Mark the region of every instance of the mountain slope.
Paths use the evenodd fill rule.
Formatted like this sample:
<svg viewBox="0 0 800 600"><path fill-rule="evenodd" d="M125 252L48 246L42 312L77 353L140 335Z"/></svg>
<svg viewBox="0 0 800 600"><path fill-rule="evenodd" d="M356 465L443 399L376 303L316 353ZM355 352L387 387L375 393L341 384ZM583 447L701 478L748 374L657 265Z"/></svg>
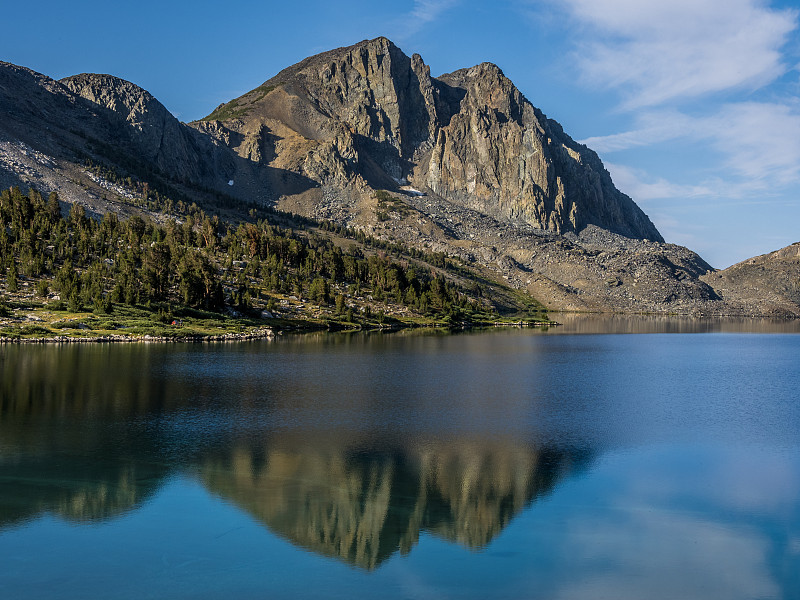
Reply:
<svg viewBox="0 0 800 600"><path fill-rule="evenodd" d="M225 179L234 173L238 157L228 149L175 119L152 95L134 84L109 75L83 74L57 81L28 69L0 62L0 179L4 187L12 185L35 186L45 190L57 189L66 200L85 201L90 189L95 197L105 193L86 179L85 166L90 162L104 164L117 171L142 178L158 178L166 182L223 189Z"/></svg>
<svg viewBox="0 0 800 600"><path fill-rule="evenodd" d="M753 306L759 307L757 314L766 312L782 316L798 316L800 301L800 242L770 253L748 259L723 270L706 274L702 279L714 288L720 297L730 306L738 306L741 313L753 312Z"/></svg>

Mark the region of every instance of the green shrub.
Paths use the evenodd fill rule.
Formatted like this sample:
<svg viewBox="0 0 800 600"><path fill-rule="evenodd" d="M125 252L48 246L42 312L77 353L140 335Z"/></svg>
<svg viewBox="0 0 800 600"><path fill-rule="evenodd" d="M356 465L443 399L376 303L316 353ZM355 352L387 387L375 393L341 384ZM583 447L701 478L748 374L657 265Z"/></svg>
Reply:
<svg viewBox="0 0 800 600"><path fill-rule="evenodd" d="M48 329L38 325L25 325L19 330L21 335L36 336L41 336L50 335L53 333Z"/></svg>

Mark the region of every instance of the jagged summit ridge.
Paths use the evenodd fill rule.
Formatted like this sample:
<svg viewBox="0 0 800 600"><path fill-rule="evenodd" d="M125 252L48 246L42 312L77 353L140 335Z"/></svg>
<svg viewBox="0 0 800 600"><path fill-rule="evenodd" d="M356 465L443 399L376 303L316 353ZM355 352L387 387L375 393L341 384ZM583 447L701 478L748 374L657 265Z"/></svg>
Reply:
<svg viewBox="0 0 800 600"><path fill-rule="evenodd" d="M372 187L387 187L407 181L449 201L502 220L518 221L558 233L581 230L590 223L629 237L664 241L654 226L632 200L617 190L597 155L565 134L560 126L534 107L496 65L489 62L433 78L420 55L407 56L387 38L381 37L310 57L284 70L258 88L215 110L207 119L222 121L224 126L247 136L273 134L286 141L279 131L286 127L306 140L328 144L325 149L310 145L318 160L296 165L316 182L342 185L358 175ZM302 140L286 145L289 154ZM328 169L315 169L315 162L327 165ZM257 139L246 146L258 145Z"/></svg>

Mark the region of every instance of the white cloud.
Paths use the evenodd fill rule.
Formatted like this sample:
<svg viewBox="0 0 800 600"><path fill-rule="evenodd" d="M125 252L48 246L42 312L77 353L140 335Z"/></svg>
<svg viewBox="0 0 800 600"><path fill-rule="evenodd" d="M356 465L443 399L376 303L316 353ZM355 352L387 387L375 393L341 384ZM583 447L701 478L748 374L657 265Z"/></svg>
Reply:
<svg viewBox="0 0 800 600"><path fill-rule="evenodd" d="M700 123L716 149L725 155L727 166L739 175L752 183L760 183L765 186L786 185L797 182L800 178L800 111L786 104L749 102L726 105L715 117Z"/></svg>
<svg viewBox="0 0 800 600"><path fill-rule="evenodd" d="M676 139L685 139L694 143L701 141L709 144L722 158L722 166L734 178L724 185L717 181L699 186L675 186L662 179L645 184L641 172L618 165L611 168L618 186L634 198L641 199L705 195L704 189L715 189L715 197L723 192L736 198L747 192L775 189L800 182L800 107L783 103L742 102L723 105L712 116L692 117L676 111L653 111L637 116L635 128L627 132L585 139L581 142L602 153L607 153L655 144Z"/></svg>
<svg viewBox="0 0 800 600"><path fill-rule="evenodd" d="M796 457L744 444L735 448L703 444L693 452L692 467L687 468L685 451L660 450L638 457L607 457L592 474L613 491L594 513L567 518L557 555L571 557L580 567L580 577L565 578L563 588L548 596L566 600L588 598L640 599L775 598L785 597L789 580L771 568L776 551L781 558L793 557L796 549L785 549L783 540L770 538L768 524L787 525L793 520L800 485Z"/></svg>
<svg viewBox="0 0 800 600"><path fill-rule="evenodd" d="M796 100L730 102L705 111L704 116L694 116L673 108L656 108L712 92L765 85L795 67L785 65L780 51L790 33L798 28L797 10L775 10L756 0L565 0L571 15L586 28L586 41L580 51L578 63L585 76L592 82L619 89L628 96L622 106L634 110L635 127L622 133L587 138L582 142L601 153L644 147L678 139L709 144L710 152L721 158L718 179L727 179L726 192L736 198L753 191L771 190L800 182L800 108ZM720 190L719 181L688 186L674 184L660 178L646 182L643 174L617 167L617 175L635 199L706 195L708 189Z"/></svg>
<svg viewBox="0 0 800 600"><path fill-rule="evenodd" d="M597 520L575 519L571 521L566 535L568 556L579 557L583 568L581 577L570 579L553 597L565 600L590 598L641 599L695 599L716 598L739 599L778 597L781 590L771 575L767 561L769 542L752 531L723 526L671 510L656 509L638 510L634 507L626 510L621 507L616 518Z"/></svg>
<svg viewBox="0 0 800 600"><path fill-rule="evenodd" d="M706 185L683 185L670 182L660 177L651 177L645 171L623 165L611 163L605 163L614 183L617 188L638 202L645 202L649 200L675 198L715 197L720 194L719 187Z"/></svg>
<svg viewBox="0 0 800 600"><path fill-rule="evenodd" d="M411 18L422 22L423 23L428 23L437 19L443 12L457 4L458 0L415 0L413 8L411 12Z"/></svg>
<svg viewBox="0 0 800 600"><path fill-rule="evenodd" d="M399 22L400 31L396 33L395 37L400 40L405 39L417 33L425 26L435 21L441 17L443 13L459 4L460 0L414 0L412 10Z"/></svg>
<svg viewBox="0 0 800 600"><path fill-rule="evenodd" d="M686 136L694 123L692 118L677 111L650 111L639 114L636 119L636 128L626 132L603 136L596 136L585 139L580 142L599 152L611 152L643 146L648 146L658 143Z"/></svg>
<svg viewBox="0 0 800 600"><path fill-rule="evenodd" d="M618 188L638 202L651 202L646 208L664 235L675 241L686 239L685 224L708 218L711 205L725 212L726 227L752 232L753 215L772 214L784 232L795 218L800 190L800 88L797 33L800 22L800 6L783 8L774 0L519 0L539 14L544 3L564 19L572 49L567 55L571 65L564 70L585 86L585 92L612 91L617 98L614 122L630 121L611 135L589 137L581 142L617 163L606 164ZM693 246L705 245L708 257L723 265L742 259L743 241L730 242L731 230L709 227ZM713 249L727 246L727 256L712 257ZM680 213L681 227L668 225ZM761 233L761 253L767 245ZM610 100L601 96L599 106ZM586 107L591 111L591 95Z"/></svg>
<svg viewBox="0 0 800 600"><path fill-rule="evenodd" d="M780 50L797 26L798 14L795 10L772 10L758 0L652 0L644 3L639 0L565 0L570 14L586 28L585 36L589 41L583 43L577 55L578 65L586 80L594 84L622 89L630 97L623 103L626 108L639 108L731 89L756 89L773 81L792 68L784 64Z"/></svg>

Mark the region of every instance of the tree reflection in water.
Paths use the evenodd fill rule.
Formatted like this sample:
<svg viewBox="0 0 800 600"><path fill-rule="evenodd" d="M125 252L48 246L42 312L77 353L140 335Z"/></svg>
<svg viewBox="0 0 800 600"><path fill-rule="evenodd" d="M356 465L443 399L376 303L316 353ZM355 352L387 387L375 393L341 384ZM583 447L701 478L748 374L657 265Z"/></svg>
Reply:
<svg viewBox="0 0 800 600"><path fill-rule="evenodd" d="M50 513L74 522L95 522L114 518L142 506L172 475L196 476L211 493L239 507L275 533L304 548L371 570L396 552L409 553L424 531L473 549L485 548L524 507L550 491L565 475L588 464L590 452L540 447L511 438L474 434L432 436L413 431L387 437L373 431L332 428L322 431L301 426L285 431L262 427L253 415L253 404L263 403L253 383L228 377L206 395L199 394L186 363L176 364L167 347L134 345L121 347L91 346L2 349L0 394L0 527L6 527Z"/></svg>

